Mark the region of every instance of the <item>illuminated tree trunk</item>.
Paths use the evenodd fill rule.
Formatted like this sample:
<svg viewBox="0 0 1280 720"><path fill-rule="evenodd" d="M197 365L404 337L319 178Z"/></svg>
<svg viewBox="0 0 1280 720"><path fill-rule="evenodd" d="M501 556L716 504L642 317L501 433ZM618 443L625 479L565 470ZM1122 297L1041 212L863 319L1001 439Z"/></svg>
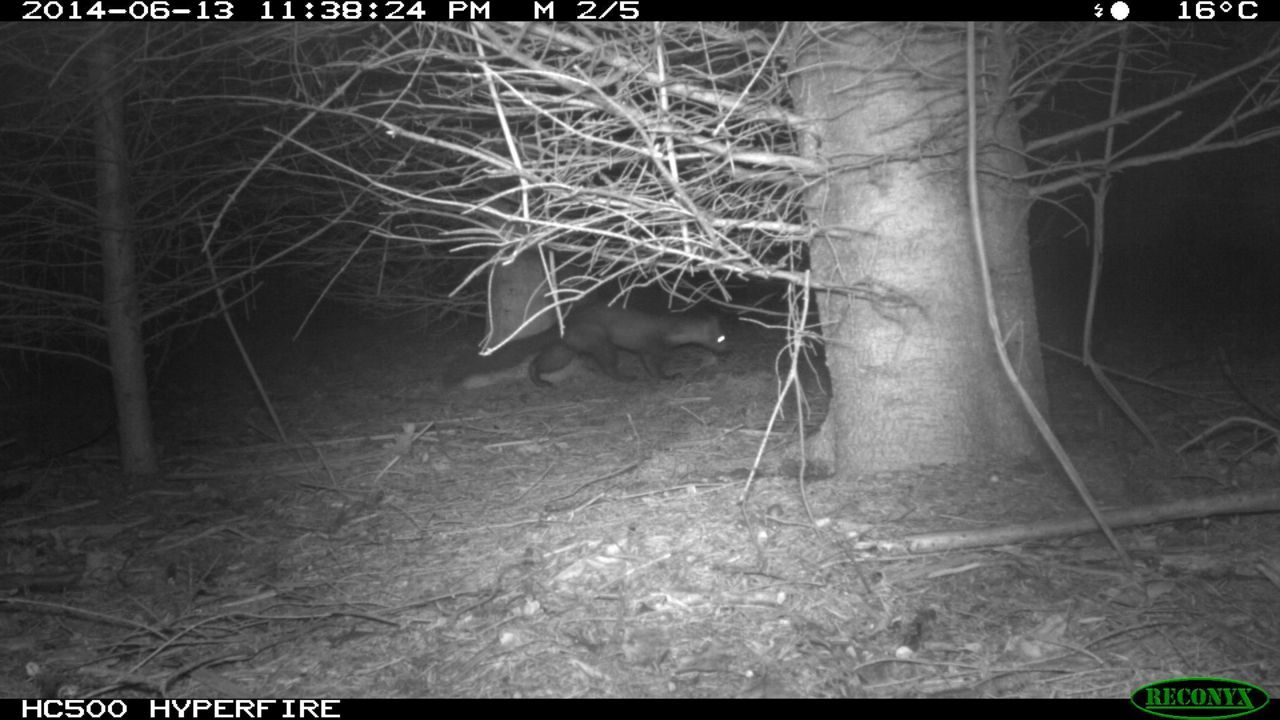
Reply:
<svg viewBox="0 0 1280 720"><path fill-rule="evenodd" d="M898 24L857 26L818 39L797 35L797 74L793 91L799 111L815 121L805 139L805 153L822 159L831 169L828 181L815 187L808 208L821 230L810 249L814 278L832 286L871 280L901 292L914 303L894 306L825 292L818 297L834 393L827 420L810 449L812 458L832 462L838 472L853 473L1032 453L1038 444L1033 431L999 366L985 316L978 264L972 242L965 185L964 32L958 27L931 28ZM984 227L999 314L1010 352L1022 380L1043 409L1045 398L1025 225L1028 199L1019 185L994 179L993 173L1015 174L1022 169L1019 132L1007 103L1007 82L1012 59L999 28L979 35L979 113Z"/></svg>

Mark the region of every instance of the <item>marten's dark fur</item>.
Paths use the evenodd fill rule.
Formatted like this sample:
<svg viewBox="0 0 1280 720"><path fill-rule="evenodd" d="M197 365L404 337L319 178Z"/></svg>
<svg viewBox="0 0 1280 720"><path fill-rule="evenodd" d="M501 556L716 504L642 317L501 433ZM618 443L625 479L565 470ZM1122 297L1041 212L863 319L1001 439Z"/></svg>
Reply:
<svg viewBox="0 0 1280 720"><path fill-rule="evenodd" d="M649 375L667 380L663 367L670 350L685 345L698 345L718 354L726 352L727 346L718 320L713 316L665 313L653 314L634 309L598 304L588 304L574 307L565 321L564 337L556 338L556 328L550 329L551 341L541 348L528 367L529 378L537 385L549 385L542 377L565 367L579 354L590 356L605 373L618 380L627 381L635 379L621 373L617 366L619 349L637 354Z"/></svg>

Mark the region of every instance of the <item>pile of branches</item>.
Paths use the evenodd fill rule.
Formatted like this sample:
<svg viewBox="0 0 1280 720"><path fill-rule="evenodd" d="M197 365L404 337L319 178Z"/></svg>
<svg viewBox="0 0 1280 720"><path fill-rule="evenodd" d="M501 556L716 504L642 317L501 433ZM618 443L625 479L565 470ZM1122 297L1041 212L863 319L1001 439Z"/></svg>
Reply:
<svg viewBox="0 0 1280 720"><path fill-rule="evenodd" d="M799 158L796 118L789 111L781 28L696 25L508 24L352 27L341 50L315 70L335 88L316 101L309 122L345 128L321 134L350 139L323 147L309 143L303 125L285 137L297 152L312 154L306 172L319 167L379 212L351 221L351 232L329 234L298 253L317 268L336 268L334 291L378 305L432 302L472 309L486 268L537 247L549 272L572 294L609 281L652 283L697 296L723 294L722 281L732 276L795 278L811 229L800 221L801 178L817 170Z"/></svg>

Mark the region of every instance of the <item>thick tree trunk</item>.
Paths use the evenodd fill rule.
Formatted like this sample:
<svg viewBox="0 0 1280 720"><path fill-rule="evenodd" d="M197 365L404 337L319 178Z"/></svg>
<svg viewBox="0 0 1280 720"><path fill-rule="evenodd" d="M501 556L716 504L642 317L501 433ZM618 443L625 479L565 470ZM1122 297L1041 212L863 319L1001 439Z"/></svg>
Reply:
<svg viewBox="0 0 1280 720"><path fill-rule="evenodd" d="M871 280L891 287L913 299L915 307L888 306L827 292L818 298L834 392L826 423L810 448L816 459L827 461L844 474L1034 452L1038 441L999 367L985 318L979 271L971 237L964 177L964 33L960 28L932 29L896 24L858 26L817 39L798 36L794 95L800 112L814 120L805 150L829 164L830 178L811 193L809 209L821 230L810 250L814 277L833 286ZM1014 184L991 181L991 171L1013 173L1020 169L1018 129L1008 111L1004 89L1011 58L1002 52L1000 32L985 33L981 55L980 142L1000 141L1004 147L984 152L983 218L1000 316L1020 378L1043 407L1045 397L1025 229L1026 195Z"/></svg>
<svg viewBox="0 0 1280 720"><path fill-rule="evenodd" d="M98 208L103 259L103 303L116 409L120 452L124 473L135 476L156 474L158 470L145 368L145 357L135 257L135 240L132 231L132 214L128 196L127 150L124 123L124 101L116 49L109 32L96 41L88 56L91 85L99 90L95 100L94 131L97 159Z"/></svg>

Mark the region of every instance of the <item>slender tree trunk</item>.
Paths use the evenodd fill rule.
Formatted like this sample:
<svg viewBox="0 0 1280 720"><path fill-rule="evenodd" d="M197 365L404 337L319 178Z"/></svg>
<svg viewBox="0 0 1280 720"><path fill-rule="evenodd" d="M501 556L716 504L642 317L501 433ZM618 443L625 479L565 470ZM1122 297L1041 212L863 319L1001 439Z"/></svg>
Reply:
<svg viewBox="0 0 1280 720"><path fill-rule="evenodd" d="M506 261L492 267L488 275L487 300L487 329L483 344L488 348L514 337L529 337L551 327L554 317L549 313L530 321L551 303L547 293L549 288L541 252L536 248L528 248ZM490 223L506 242L516 242L524 229L520 222L501 223L494 218ZM519 216L521 205L508 196L492 201L493 206L510 216ZM495 181L493 185L494 192L507 188L507 184Z"/></svg>
<svg viewBox="0 0 1280 720"><path fill-rule="evenodd" d="M157 474L158 470L145 369L145 356L135 260L135 241L132 229L132 213L128 197L127 149L125 135L123 88L115 44L109 32L98 38L89 54L89 72L92 86L99 90L95 99L94 130L97 159L98 206L103 260L103 303L116 409L121 458L124 472L132 476Z"/></svg>
<svg viewBox="0 0 1280 720"><path fill-rule="evenodd" d="M531 318L550 304L547 294L548 287L544 268L537 248L529 248L515 256L510 262L494 266L489 276L488 297L488 327L484 346L490 347L506 340L523 327L517 337L529 337L551 326L555 317L548 313L530 322Z"/></svg>
<svg viewBox="0 0 1280 720"><path fill-rule="evenodd" d="M832 173L810 196L809 209L822 231L810 249L814 277L834 285L872 280L909 296L915 305L878 304L832 293L818 296L834 393L827 420L811 448L815 459L829 461L842 473L864 472L1034 452L1038 442L998 364L987 327L978 266L971 238L964 178L964 30L895 24L852 26L817 38L798 34L794 94L799 110L815 120L805 141L807 153L825 160ZM1016 173L1021 167L1018 130L1005 102L1010 60L1001 30L983 33L981 52L980 143L1002 142L984 151L983 215L1000 317L1022 380L1042 406L1045 398L1025 228L1026 194L1015 184L992 180L991 172Z"/></svg>

